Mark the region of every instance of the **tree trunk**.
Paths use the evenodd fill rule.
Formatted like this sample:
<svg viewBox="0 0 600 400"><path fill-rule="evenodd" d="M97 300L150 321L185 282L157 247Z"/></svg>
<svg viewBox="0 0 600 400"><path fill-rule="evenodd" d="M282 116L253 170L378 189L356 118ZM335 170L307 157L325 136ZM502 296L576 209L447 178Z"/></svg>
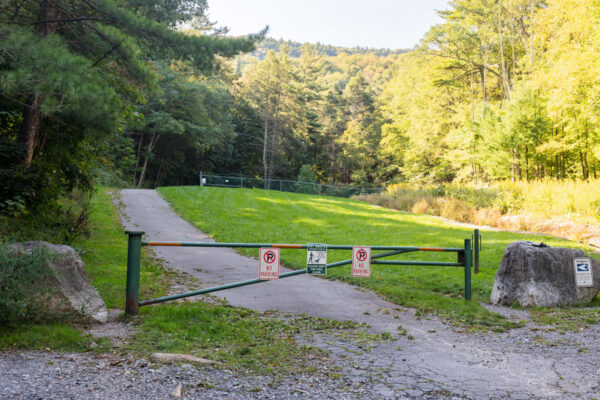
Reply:
<svg viewBox="0 0 600 400"><path fill-rule="evenodd" d="M135 186L136 183L137 173L138 168L141 155L141 150L143 142L144 137L145 136L140 134L140 137L136 154L136 163L134 168L133 175L132 185Z"/></svg>
<svg viewBox="0 0 600 400"><path fill-rule="evenodd" d="M144 162L138 183L137 187L141 187L144 181L150 156L151 156L152 152L157 141L160 136L153 132L150 142L148 143L146 156L145 157Z"/></svg>
<svg viewBox="0 0 600 400"><path fill-rule="evenodd" d="M531 22L530 20L531 26L530 40L531 52L530 56L531 72L531 76L533 80L534 66L534 13L534 0L531 0L530 5L530 16Z"/></svg>
<svg viewBox="0 0 600 400"><path fill-rule="evenodd" d="M585 180L587 180L589 176L587 165L586 154L582 151L580 150L579 154L580 156L580 161L582 172L582 178Z"/></svg>
<svg viewBox="0 0 600 400"><path fill-rule="evenodd" d="M22 161L27 167L31 165L38 142L38 135L42 120L41 105L43 100L41 96L37 94L32 94L27 97L25 106L23 112L23 120L20 127L17 141L22 145L25 152L25 156ZM57 14L56 7L50 6L49 1L45 0L40 2L40 11L38 19L41 34L45 36L55 33L56 29L56 23L42 23L45 21L51 21L56 20Z"/></svg>
<svg viewBox="0 0 600 400"><path fill-rule="evenodd" d="M504 56L503 37L502 34L499 39L500 49L501 67L502 77L505 94L505 99L510 100L511 95L510 76L508 72Z"/></svg>
<svg viewBox="0 0 600 400"><path fill-rule="evenodd" d="M337 163L336 156L336 151L335 138L332 143L332 183L334 183L335 185L336 179L336 161Z"/></svg>
<svg viewBox="0 0 600 400"><path fill-rule="evenodd" d="M511 31L510 35L511 41L511 45L512 65L512 79L513 85L516 84L516 64L517 66L516 60L514 46L514 34L513 25L514 21L511 21Z"/></svg>
<svg viewBox="0 0 600 400"><path fill-rule="evenodd" d="M525 159L525 168L526 168L525 172L526 176L526 180L528 181L530 180L529 169L529 161L528 146L525 146L525 155L524 153Z"/></svg>
<svg viewBox="0 0 600 400"><path fill-rule="evenodd" d="M276 142L278 134L279 121L280 99L281 95L279 92L275 105L275 114L273 124L273 130L271 140L271 151L269 163L268 178L269 182L273 179L274 157L275 159Z"/></svg>
<svg viewBox="0 0 600 400"><path fill-rule="evenodd" d="M486 69L485 62L480 68L482 91L483 108L482 115L483 119L485 119L486 111L487 96L486 87Z"/></svg>
<svg viewBox="0 0 600 400"><path fill-rule="evenodd" d="M26 166L31 165L37 143L37 139L42 119L40 108L42 100L41 96L37 95L32 95L27 98L23 114L23 120L20 127L18 140L23 147L25 154L23 161Z"/></svg>
<svg viewBox="0 0 600 400"><path fill-rule="evenodd" d="M269 110L269 96L265 95L265 101L264 124L264 129L263 150L262 159L263 167L264 189L268 189L268 167L267 160L268 138L268 132Z"/></svg>

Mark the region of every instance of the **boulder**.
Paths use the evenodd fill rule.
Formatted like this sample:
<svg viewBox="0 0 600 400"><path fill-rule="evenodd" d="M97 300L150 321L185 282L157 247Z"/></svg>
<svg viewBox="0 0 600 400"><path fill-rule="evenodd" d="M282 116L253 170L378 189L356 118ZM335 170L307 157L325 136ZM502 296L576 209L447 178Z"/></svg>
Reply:
<svg viewBox="0 0 600 400"><path fill-rule="evenodd" d="M69 246L63 245L55 245L41 241L34 241L30 242L16 243L9 246L14 253L26 253L38 248L46 248L51 256L48 265L53 275L44 282L40 282L40 286L50 289L52 296L48 304L49 312L75 313L100 323L106 323L108 318L108 312L105 304L94 287L89 283L85 265L75 250Z"/></svg>
<svg viewBox="0 0 600 400"><path fill-rule="evenodd" d="M497 272L491 297L492 304L510 305L514 303L524 306L531 306L550 307L560 305L573 305L589 303L600 291L600 262L589 257L581 250L565 248L557 248L525 241L512 242L506 249L499 268ZM593 283L591 287L576 286L574 260L577 258L589 258L591 262L592 277Z"/></svg>

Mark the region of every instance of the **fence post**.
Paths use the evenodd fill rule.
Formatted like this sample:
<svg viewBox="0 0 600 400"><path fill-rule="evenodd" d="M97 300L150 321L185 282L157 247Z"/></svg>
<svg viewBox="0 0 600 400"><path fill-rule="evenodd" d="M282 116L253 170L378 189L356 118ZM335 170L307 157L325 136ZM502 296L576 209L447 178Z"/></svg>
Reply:
<svg viewBox="0 0 600 400"><path fill-rule="evenodd" d="M126 298L125 311L127 315L134 315L138 313L139 305L140 274L141 256L141 239L144 232L134 231L125 231L128 236L128 248L127 267Z"/></svg>
<svg viewBox="0 0 600 400"><path fill-rule="evenodd" d="M481 239L479 231L479 229L475 229L474 231L473 244L472 242L473 248L473 258L474 274L478 274L479 272L479 261L480 243Z"/></svg>
<svg viewBox="0 0 600 400"><path fill-rule="evenodd" d="M204 186L203 183L203 173L204 172L200 171L200 176L199 174L200 182L200 186Z"/></svg>
<svg viewBox="0 0 600 400"><path fill-rule="evenodd" d="M464 244L465 258L464 262L465 266L464 265L465 288L465 300L471 300L471 274L472 258L471 239L465 239Z"/></svg>

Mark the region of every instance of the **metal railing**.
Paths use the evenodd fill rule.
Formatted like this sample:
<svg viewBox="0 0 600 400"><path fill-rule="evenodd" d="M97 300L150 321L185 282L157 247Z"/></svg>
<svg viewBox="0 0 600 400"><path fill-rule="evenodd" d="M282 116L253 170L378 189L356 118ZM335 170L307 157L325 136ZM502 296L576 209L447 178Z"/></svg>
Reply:
<svg viewBox="0 0 600 400"><path fill-rule="evenodd" d="M256 188L289 192L322 195L340 197L349 197L362 194L379 194L386 190L386 188L380 187L358 187L323 184L314 182L298 181L278 179L264 179L258 178L229 176L205 174L202 172L199 173L199 182L200 186L209 186L239 188Z"/></svg>
<svg viewBox="0 0 600 400"><path fill-rule="evenodd" d="M137 314L139 307L228 289L266 282L265 280L253 279L167 296L147 300L139 301L140 284L141 250L142 246L204 247L251 248L307 249L309 245L295 244L233 243L201 242L170 242L142 241L142 236L144 232L128 231L129 240L128 245L126 296L126 314ZM385 251L371 256L371 264L382 265L406 265L452 267L464 267L464 294L465 300L471 300L471 270L474 264L479 266L479 249L481 241L479 231L475 230L473 239L464 239L464 248L425 247L397 246L364 246L374 251ZM457 253L457 262L422 261L379 260L378 259L410 252L452 252ZM280 279L308 273L305 268L280 274ZM327 269L352 264L352 258L341 261L326 264ZM336 250L352 250L353 245L327 245L327 249Z"/></svg>

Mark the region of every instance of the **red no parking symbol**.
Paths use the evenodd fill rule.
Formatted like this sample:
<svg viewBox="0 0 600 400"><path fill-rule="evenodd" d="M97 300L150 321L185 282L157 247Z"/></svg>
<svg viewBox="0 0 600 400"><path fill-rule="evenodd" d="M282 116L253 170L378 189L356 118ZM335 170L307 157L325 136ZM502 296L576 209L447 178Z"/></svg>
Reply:
<svg viewBox="0 0 600 400"><path fill-rule="evenodd" d="M363 262L367 260L368 256L367 251L364 249L359 249L356 254L358 261L359 261Z"/></svg>
<svg viewBox="0 0 600 400"><path fill-rule="evenodd" d="M271 263L275 262L277 257L276 258L276 254L271 250L269 250L264 253L263 258L265 262L270 264Z"/></svg>

